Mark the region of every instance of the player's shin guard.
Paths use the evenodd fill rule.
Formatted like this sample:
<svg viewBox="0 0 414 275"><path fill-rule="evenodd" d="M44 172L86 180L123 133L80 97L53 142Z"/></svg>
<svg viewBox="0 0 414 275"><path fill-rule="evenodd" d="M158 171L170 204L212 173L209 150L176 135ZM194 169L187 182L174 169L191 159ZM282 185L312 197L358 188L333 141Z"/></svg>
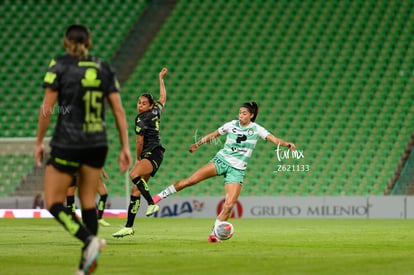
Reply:
<svg viewBox="0 0 414 275"><path fill-rule="evenodd" d="M72 214L73 213L62 204L64 203L56 203L50 208L50 212L59 223L61 223L68 232L85 243L88 237L92 235L90 231L85 227L84 227L76 216Z"/></svg>
<svg viewBox="0 0 414 275"><path fill-rule="evenodd" d="M149 188L146 181L144 179L139 176L139 177L134 178L132 181L136 185L138 189L146 200L149 206L150 205L154 204L152 197L149 191Z"/></svg>

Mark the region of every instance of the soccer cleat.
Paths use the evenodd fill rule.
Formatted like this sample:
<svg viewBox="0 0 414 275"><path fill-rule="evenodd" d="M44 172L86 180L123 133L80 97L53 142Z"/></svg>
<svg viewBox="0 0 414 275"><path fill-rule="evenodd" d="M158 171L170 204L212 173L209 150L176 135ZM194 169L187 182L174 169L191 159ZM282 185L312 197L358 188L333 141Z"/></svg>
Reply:
<svg viewBox="0 0 414 275"><path fill-rule="evenodd" d="M212 235L209 235L208 240L209 243L218 243L222 242L213 234L210 234Z"/></svg>
<svg viewBox="0 0 414 275"><path fill-rule="evenodd" d="M76 271L75 275L85 275L84 271L80 269Z"/></svg>
<svg viewBox="0 0 414 275"><path fill-rule="evenodd" d="M84 248L82 254L82 259L81 266L83 271L86 275L90 274L96 269L97 265L97 260L101 252L102 252L106 245L106 241L103 239L97 237L93 237L90 241Z"/></svg>
<svg viewBox="0 0 414 275"><path fill-rule="evenodd" d="M103 219L99 219L98 222L101 226L107 227L111 225Z"/></svg>
<svg viewBox="0 0 414 275"><path fill-rule="evenodd" d="M111 235L115 238L122 238L129 235L134 235L135 231L132 227L125 227L113 234Z"/></svg>
<svg viewBox="0 0 414 275"><path fill-rule="evenodd" d="M159 211L159 206L157 205L148 205L147 211L146 212L146 216L149 217L153 215L157 212Z"/></svg>
<svg viewBox="0 0 414 275"><path fill-rule="evenodd" d="M158 195L156 195L152 197L153 200L156 205L160 200L161 202L161 197Z"/></svg>

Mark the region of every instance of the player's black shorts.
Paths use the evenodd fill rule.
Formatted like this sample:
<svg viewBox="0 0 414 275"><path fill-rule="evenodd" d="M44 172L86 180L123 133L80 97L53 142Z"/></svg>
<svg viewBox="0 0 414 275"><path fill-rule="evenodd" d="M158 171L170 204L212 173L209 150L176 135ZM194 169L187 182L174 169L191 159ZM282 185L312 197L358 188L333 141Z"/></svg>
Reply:
<svg viewBox="0 0 414 275"><path fill-rule="evenodd" d="M155 176L155 175L159 168L163 160L165 149L162 147L157 147L152 150L153 151L147 152L142 156L142 159L148 159L151 163L153 167L153 172L152 170L151 176Z"/></svg>
<svg viewBox="0 0 414 275"><path fill-rule="evenodd" d="M108 150L108 147L102 147L79 149L66 149L54 146L53 146L51 150L50 157L47 162L47 164L50 164L60 171L73 175L78 171L81 165L85 165L90 166L96 168L102 168L104 165Z"/></svg>

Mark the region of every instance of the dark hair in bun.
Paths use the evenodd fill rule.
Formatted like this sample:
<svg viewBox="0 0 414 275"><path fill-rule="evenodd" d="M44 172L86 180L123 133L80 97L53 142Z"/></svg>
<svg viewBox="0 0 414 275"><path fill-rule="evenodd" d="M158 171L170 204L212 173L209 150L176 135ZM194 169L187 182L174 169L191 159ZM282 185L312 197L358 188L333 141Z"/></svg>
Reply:
<svg viewBox="0 0 414 275"><path fill-rule="evenodd" d="M140 95L147 98L149 102L150 106L151 105L155 104L155 101L153 95L148 93L143 93L145 94Z"/></svg>
<svg viewBox="0 0 414 275"><path fill-rule="evenodd" d="M244 107L248 109L250 113L254 114L253 115L252 119L250 120L254 122L257 117L259 109L258 104L256 102L252 101L251 102L247 102L242 105L241 107Z"/></svg>

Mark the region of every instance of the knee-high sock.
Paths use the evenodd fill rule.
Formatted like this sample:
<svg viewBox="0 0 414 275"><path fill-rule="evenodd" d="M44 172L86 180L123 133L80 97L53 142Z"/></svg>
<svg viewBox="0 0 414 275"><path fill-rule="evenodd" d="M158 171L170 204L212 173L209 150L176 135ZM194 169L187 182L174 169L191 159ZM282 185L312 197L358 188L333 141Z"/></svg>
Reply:
<svg viewBox="0 0 414 275"><path fill-rule="evenodd" d="M74 213L76 212L75 197L74 195L70 195L72 196L67 196L66 199L66 207Z"/></svg>
<svg viewBox="0 0 414 275"><path fill-rule="evenodd" d="M132 227L134 223L135 217L139 209L140 205L140 197L131 196L130 199L130 203L128 209L128 213L127 222L125 226L126 227Z"/></svg>
<svg viewBox="0 0 414 275"><path fill-rule="evenodd" d="M98 220L102 218L104 212L107 199L108 195L106 194L102 195L101 195L99 200L97 210L98 208L98 217L97 215Z"/></svg>
<svg viewBox="0 0 414 275"><path fill-rule="evenodd" d="M96 209L97 208L93 208L91 209L82 209L82 218L83 222L86 227L92 234L96 235L98 230L97 216Z"/></svg>
<svg viewBox="0 0 414 275"><path fill-rule="evenodd" d="M149 188L146 181L142 178L140 176L135 178L132 181L137 187L143 196L146 200L149 206L150 205L154 204L152 197L149 191Z"/></svg>
<svg viewBox="0 0 414 275"><path fill-rule="evenodd" d="M93 235L91 231L88 230L70 210L65 207L63 203L57 203L51 206L50 212L58 222L62 224L63 226L69 233L85 243L89 237Z"/></svg>
<svg viewBox="0 0 414 275"><path fill-rule="evenodd" d="M171 195L177 192L174 186L175 185L170 185L157 195L162 199L166 198Z"/></svg>

